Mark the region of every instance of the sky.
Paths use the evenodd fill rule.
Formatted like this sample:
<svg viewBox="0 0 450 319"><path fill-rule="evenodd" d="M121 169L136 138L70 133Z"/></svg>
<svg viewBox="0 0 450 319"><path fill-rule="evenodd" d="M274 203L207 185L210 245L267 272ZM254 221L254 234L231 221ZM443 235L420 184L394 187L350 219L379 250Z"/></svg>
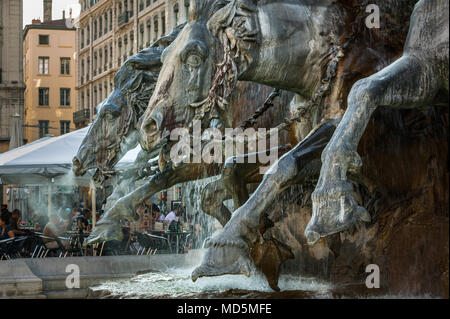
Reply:
<svg viewBox="0 0 450 319"><path fill-rule="evenodd" d="M43 20L43 0L23 0L23 26L31 23L33 19L39 19ZM70 16L69 15L69 8L72 8L72 17L75 18L79 15L80 7L78 0L53 0L52 11L52 18L55 20L62 19L62 11L66 9L66 17Z"/></svg>

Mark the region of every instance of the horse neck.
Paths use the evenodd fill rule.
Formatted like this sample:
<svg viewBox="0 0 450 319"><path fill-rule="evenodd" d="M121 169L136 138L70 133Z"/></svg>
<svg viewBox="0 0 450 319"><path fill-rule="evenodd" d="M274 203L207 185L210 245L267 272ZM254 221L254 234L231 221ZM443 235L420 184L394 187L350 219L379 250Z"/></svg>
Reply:
<svg viewBox="0 0 450 319"><path fill-rule="evenodd" d="M330 42L337 41L338 28L342 26L335 23L341 19L335 17L342 14L334 12L334 18L330 19L330 4L316 5L304 5L305 1L268 1L257 8L260 31L260 44L251 51L253 61L246 70L242 72L239 78L241 80L251 81L290 91L295 92L307 98L311 97L320 86L321 78L329 60L331 48ZM343 18L341 24L345 23Z"/></svg>

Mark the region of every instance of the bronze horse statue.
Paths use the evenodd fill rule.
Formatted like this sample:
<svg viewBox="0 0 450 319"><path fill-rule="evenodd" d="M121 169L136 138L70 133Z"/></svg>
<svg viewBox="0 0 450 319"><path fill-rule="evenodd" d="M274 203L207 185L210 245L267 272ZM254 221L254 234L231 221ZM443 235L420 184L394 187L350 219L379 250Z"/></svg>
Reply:
<svg viewBox="0 0 450 319"><path fill-rule="evenodd" d="M153 92L161 66L161 54L164 48L174 41L184 25L182 25L169 35L158 40L150 47L129 58L115 75L115 90L99 105L97 115L73 160L73 169L76 175L84 175L88 169L97 168L94 178L97 184L103 184L109 176L115 174L113 167L127 152L137 146L138 142L137 135L141 117ZM183 168L183 173L169 168L157 176L151 177L142 173L142 169L147 169L156 163L147 161L160 153L161 145L156 145L153 150L143 151L139 154L135 164L137 168L131 172L126 172L107 200L106 213L97 224L91 235L87 240L87 244L121 238L121 231L119 231L120 220L124 219L133 222L137 216L134 212L136 207L143 204L144 199L159 191L166 189L178 183L218 175L222 170L222 165L211 164L209 169L204 170L202 165L197 165L193 167ZM223 226L231 218L231 212L223 205L223 201L233 197L233 192L228 192L223 182L219 180L208 185L203 192L203 211L217 219ZM120 204L114 205L117 201L128 194L129 186L134 184L139 179L149 179L148 185L152 188L152 192L146 192L146 197L139 200L133 200L134 209L109 210L113 207L118 208ZM241 184L260 182L262 178L256 171L255 165L237 165L241 171L245 168L248 177L240 180ZM231 172L228 179L231 183L238 171L232 165L225 170ZM287 95L277 107L286 108L288 97ZM249 197L235 196L241 205ZM233 113L228 113L227 120L233 120ZM238 105L238 98L235 99L234 105Z"/></svg>
<svg viewBox="0 0 450 319"><path fill-rule="evenodd" d="M416 5L405 47L405 39L412 10L417 1L375 1L382 11L390 13L390 19L381 30L369 30L364 24L366 3L354 6L352 1L321 1L295 0L276 1L236 0L198 1L192 1L189 21L177 40L164 51L162 71L142 123L141 132L141 144L144 149L151 149L171 130L179 125L189 126L189 122L196 118L202 119L202 128L219 127L216 120L229 104L229 100L238 80L255 82L294 92L305 100L304 108L298 110L302 117L309 116L315 125L329 119L311 132L310 136L279 160L276 168L266 174L262 183L246 203L236 211L219 235L209 241L203 264L193 272L193 278L234 273L250 273L251 264L249 258L263 246L272 248L280 263L289 257L285 247L262 236L271 223L262 214L270 202L284 189L295 183L305 181L300 176L317 177L322 145L334 137L322 157L323 164L317 189L313 196L313 216L305 233L310 243L314 243L321 237L345 230L359 221L370 222L371 216L352 196L352 185L345 180L348 172L354 181L370 184L358 170L361 164L355 150L370 115L377 106L415 107L435 101L435 97L448 96L448 2L436 0L420 1ZM322 129L336 125L346 112L337 132L330 128L323 134L321 143L310 143L309 139ZM279 263L268 271L272 288L277 289ZM306 160L302 156L303 147L310 145L316 151ZM411 78L405 73L413 69ZM403 53L403 57L389 66ZM396 80L402 76L406 81ZM428 43L425 48L419 43Z"/></svg>

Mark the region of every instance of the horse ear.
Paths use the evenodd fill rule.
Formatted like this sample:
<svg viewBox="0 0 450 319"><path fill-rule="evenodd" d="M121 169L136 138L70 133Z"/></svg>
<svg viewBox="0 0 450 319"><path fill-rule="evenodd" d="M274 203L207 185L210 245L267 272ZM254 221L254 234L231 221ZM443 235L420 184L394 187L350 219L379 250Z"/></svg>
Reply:
<svg viewBox="0 0 450 319"><path fill-rule="evenodd" d="M212 16L207 23L207 27L214 35L218 34L220 29L225 27L231 25L232 21L235 16L236 10L236 0L229 1L227 0L218 0L213 12L216 12Z"/></svg>

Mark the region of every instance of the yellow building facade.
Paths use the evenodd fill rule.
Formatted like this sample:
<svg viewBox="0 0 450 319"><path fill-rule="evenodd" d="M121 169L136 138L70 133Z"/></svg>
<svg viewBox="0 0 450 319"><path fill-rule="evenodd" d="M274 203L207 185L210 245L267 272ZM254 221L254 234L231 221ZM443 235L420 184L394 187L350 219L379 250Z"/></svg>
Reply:
<svg viewBox="0 0 450 319"><path fill-rule="evenodd" d="M58 136L74 130L73 116L76 106L76 94L75 90L76 78L75 74L76 69L75 54L76 32L74 28L67 28L65 19L59 20L47 20L42 23L38 20L34 20L33 24L25 26L23 43L24 81L26 86L24 100L24 138L28 143L48 135Z"/></svg>

